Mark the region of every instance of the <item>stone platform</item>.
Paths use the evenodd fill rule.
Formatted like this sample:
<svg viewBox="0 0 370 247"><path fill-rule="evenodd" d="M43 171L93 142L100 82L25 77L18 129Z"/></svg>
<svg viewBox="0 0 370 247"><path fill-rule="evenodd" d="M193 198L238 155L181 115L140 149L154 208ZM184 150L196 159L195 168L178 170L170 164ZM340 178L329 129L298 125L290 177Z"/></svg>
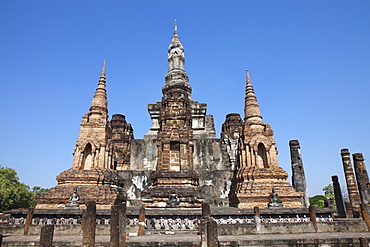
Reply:
<svg viewBox="0 0 370 247"><path fill-rule="evenodd" d="M228 246L239 247L243 246L247 247L268 246L300 246L304 247L325 246L336 246L341 247L354 246L360 246L359 238L365 238L370 239L370 232L358 232L354 233L342 232L338 232L334 233L312 233L290 234L271 234L249 235L227 236L220 236L219 238L220 246ZM201 237L198 235L191 234L187 235L183 234L176 235L148 235L131 237L127 237L127 247L142 246L188 246L200 246ZM38 246L39 238L38 236L4 236L2 246ZM81 246L82 236L54 236L53 246ZM109 236L96 236L96 246L109 247Z"/></svg>

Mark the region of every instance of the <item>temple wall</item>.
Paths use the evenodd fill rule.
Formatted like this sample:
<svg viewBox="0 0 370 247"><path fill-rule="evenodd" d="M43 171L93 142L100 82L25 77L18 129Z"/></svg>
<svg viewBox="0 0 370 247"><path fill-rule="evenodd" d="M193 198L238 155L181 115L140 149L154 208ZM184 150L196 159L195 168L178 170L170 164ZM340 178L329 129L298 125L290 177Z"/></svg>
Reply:
<svg viewBox="0 0 370 247"><path fill-rule="evenodd" d="M207 201L213 205L222 206L229 206L228 194L230 189L231 181L233 173L231 169L230 161L222 157L229 157L223 153L226 149L222 148L221 139L194 139L193 162L194 169L197 173L199 177L199 185ZM157 156L157 151L156 140L153 138L139 139L131 140L131 148L130 169L126 171L117 171L120 176L126 180L124 189L133 206L140 203L141 196L141 192L148 189L151 184L151 173L156 170Z"/></svg>
<svg viewBox="0 0 370 247"><path fill-rule="evenodd" d="M222 152L221 141L220 139L194 139L194 169L199 176L199 184L201 189L205 194L206 201L213 205L222 206L229 206L229 201L228 196L231 184L231 181L233 174L228 160L223 161L223 157L225 157Z"/></svg>
<svg viewBox="0 0 370 247"><path fill-rule="evenodd" d="M288 234L311 233L315 233L315 231L312 222L296 222L292 223L261 223L261 234ZM326 222L318 222L318 232L366 232L367 230L365 222L360 219L354 219L350 220L346 219L335 219L337 220ZM252 224L217 224L217 230L219 235L235 235L256 234L256 227L254 223ZM54 225L54 235L63 235L67 236L80 235L82 234L81 224L76 225ZM0 224L0 234L7 235L23 235L24 231L24 225L18 225ZM96 231L101 235L106 236L110 234L110 225L96 225ZM30 225L29 230L29 235L39 235L43 225ZM137 233L138 226L133 226L127 225L127 233Z"/></svg>

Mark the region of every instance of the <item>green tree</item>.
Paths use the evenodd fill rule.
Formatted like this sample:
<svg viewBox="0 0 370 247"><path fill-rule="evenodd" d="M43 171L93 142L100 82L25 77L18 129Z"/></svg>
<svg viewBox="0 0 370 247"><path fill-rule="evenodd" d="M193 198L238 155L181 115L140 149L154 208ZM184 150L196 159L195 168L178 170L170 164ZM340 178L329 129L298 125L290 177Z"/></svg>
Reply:
<svg viewBox="0 0 370 247"><path fill-rule="evenodd" d="M309 198L310 205L311 205L318 208L323 208L325 205L325 201L326 197L323 195L316 195L314 196Z"/></svg>
<svg viewBox="0 0 370 247"><path fill-rule="evenodd" d="M38 186L34 186L33 188L32 186L32 192L35 194L42 194L50 190L48 189L42 188Z"/></svg>
<svg viewBox="0 0 370 247"><path fill-rule="evenodd" d="M12 209L21 208L25 208L34 207L36 204L34 197L34 192L30 191L29 186L25 185L26 184L20 182L15 170L10 168L4 167L0 165L0 212Z"/></svg>
<svg viewBox="0 0 370 247"><path fill-rule="evenodd" d="M336 202L335 200L334 189L332 185L330 184L326 186L322 189L324 192L325 197L330 200L330 202L331 206L335 207L335 202Z"/></svg>

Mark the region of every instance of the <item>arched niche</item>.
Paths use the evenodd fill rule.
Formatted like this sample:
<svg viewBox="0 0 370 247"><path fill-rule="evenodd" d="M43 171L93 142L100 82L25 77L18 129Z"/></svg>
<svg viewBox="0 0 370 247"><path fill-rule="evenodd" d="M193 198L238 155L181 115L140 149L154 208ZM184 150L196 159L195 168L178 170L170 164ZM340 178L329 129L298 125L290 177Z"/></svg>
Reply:
<svg viewBox="0 0 370 247"><path fill-rule="evenodd" d="M269 168L268 161L266 149L263 143L259 143L258 145L258 149L257 153L256 162L257 167Z"/></svg>
<svg viewBox="0 0 370 247"><path fill-rule="evenodd" d="M92 168L93 166L93 158L92 147L90 143L87 143L83 152L83 157L82 162L81 169L85 169L87 170Z"/></svg>

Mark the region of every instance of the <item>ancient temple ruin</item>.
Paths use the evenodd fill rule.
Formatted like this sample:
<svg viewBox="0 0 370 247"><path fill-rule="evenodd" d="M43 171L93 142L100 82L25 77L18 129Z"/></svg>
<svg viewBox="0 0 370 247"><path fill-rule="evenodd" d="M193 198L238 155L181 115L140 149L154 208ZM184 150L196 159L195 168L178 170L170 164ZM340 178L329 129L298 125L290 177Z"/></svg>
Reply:
<svg viewBox="0 0 370 247"><path fill-rule="evenodd" d="M192 90L185 68L184 48L179 38L176 23L168 51L168 70L162 90L163 96L159 102L147 105L152 126L143 139L134 139L133 129L124 115L116 114L109 120L108 115L106 85L106 67L105 63L88 113L83 116L75 149L72 167L57 176L58 185L48 192L37 196L37 208L65 208L73 193L77 193L80 206L88 200L96 201L98 209L110 208L118 194L126 197L128 206L142 206L154 208L176 207L183 208L199 208L203 202L219 207L234 206L245 209L256 207L267 208L272 198L279 197L278 205L285 208L302 208L307 206L304 190L297 191L287 180L288 174L278 165L277 148L270 125L263 122L250 77L247 70L244 118L236 113L228 114L222 127L221 138L216 137L213 116L207 114L207 104L196 101L191 97ZM275 194L271 197L272 190Z"/></svg>

